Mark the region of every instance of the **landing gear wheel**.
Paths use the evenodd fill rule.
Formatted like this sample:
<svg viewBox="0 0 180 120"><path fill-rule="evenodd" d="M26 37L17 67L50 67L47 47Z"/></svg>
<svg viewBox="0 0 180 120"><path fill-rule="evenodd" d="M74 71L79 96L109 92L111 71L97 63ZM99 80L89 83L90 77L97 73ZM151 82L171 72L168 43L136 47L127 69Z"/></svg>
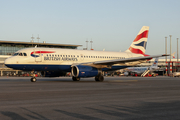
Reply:
<svg viewBox="0 0 180 120"><path fill-rule="evenodd" d="M101 82L104 81L104 77L101 75L99 76L95 76L95 81Z"/></svg>
<svg viewBox="0 0 180 120"><path fill-rule="evenodd" d="M95 81L100 81L98 80L99 76L95 76Z"/></svg>
<svg viewBox="0 0 180 120"><path fill-rule="evenodd" d="M32 77L31 80L31 82L36 82L37 79L34 77Z"/></svg>
<svg viewBox="0 0 180 120"><path fill-rule="evenodd" d="M73 81L80 81L80 78L78 77L72 77Z"/></svg>

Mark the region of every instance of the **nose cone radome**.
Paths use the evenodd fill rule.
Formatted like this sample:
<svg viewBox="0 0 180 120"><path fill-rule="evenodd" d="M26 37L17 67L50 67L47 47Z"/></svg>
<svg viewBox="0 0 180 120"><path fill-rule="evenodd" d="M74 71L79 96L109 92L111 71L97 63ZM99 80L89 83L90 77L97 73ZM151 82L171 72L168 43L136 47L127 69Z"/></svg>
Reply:
<svg viewBox="0 0 180 120"><path fill-rule="evenodd" d="M12 64L12 60L13 59L9 58L5 60L4 63L7 67Z"/></svg>

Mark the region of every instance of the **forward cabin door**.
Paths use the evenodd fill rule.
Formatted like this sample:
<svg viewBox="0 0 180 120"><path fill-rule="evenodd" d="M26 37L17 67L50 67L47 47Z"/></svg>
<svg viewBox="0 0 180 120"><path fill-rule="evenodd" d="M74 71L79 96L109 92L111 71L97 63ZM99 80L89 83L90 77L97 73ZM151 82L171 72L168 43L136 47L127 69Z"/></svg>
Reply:
<svg viewBox="0 0 180 120"><path fill-rule="evenodd" d="M34 53L33 53L35 58L35 62L42 62L42 57L41 50L39 49L34 49Z"/></svg>

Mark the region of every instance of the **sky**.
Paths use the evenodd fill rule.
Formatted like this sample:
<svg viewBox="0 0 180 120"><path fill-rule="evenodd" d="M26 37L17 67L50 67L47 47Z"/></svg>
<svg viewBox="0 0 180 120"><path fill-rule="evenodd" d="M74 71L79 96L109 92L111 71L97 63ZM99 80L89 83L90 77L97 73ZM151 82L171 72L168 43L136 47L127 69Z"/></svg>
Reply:
<svg viewBox="0 0 180 120"><path fill-rule="evenodd" d="M172 35L172 52L176 52L175 57L177 53L177 38L180 38L180 0L0 0L0 40L17 41L30 42L32 35L37 38L39 34L40 39L39 42L47 41L45 42L47 43L68 44L83 45L77 49L81 49L86 48L86 40L93 41L92 48L95 50L101 51L105 48L105 51L124 51L129 48L130 45L135 38L142 26L150 26L148 40L146 50L146 54L154 55L159 54L165 54L165 37L167 37L168 45L168 53L170 53L170 39L169 35ZM91 45L89 41L88 48L91 48ZM38 42L38 40L34 38L34 42Z"/></svg>

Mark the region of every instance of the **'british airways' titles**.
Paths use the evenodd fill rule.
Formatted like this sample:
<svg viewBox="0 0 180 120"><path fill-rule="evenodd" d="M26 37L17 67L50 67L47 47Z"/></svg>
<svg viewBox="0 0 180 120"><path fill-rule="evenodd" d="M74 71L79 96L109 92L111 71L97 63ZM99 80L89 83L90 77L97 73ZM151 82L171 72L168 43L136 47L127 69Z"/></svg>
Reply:
<svg viewBox="0 0 180 120"><path fill-rule="evenodd" d="M78 61L78 59L77 58L63 57L44 57L44 61Z"/></svg>

